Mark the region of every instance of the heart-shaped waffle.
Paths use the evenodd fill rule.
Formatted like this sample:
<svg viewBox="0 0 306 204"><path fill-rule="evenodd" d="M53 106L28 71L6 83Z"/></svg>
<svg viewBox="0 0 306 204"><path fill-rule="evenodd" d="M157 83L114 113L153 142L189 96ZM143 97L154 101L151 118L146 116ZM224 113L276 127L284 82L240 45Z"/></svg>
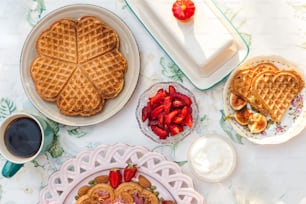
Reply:
<svg viewBox="0 0 306 204"><path fill-rule="evenodd" d="M230 88L231 92L236 95L239 96L249 103L252 107L256 109L263 114L266 115L268 114L268 111L259 103L255 100L253 94L251 90L252 80L259 74L264 71L277 71L278 69L277 67L270 63L261 63L254 66L243 68L236 72L231 81Z"/></svg>
<svg viewBox="0 0 306 204"><path fill-rule="evenodd" d="M291 102L295 97L305 86L304 81L300 75L296 72L292 70L282 70L277 72L273 71L265 71L260 73L253 79L251 87L251 91L259 102L268 110L272 120L275 122L280 122Z"/></svg>
<svg viewBox="0 0 306 204"><path fill-rule="evenodd" d="M101 183L95 185L88 190L85 194L81 196L77 199L76 204L100 203L134 203L135 201L134 199L135 195L143 200L144 203L156 204L160 204L159 198L152 192L146 189L137 183L135 182L123 182L116 188L112 188L109 184ZM118 201L120 200L121 202Z"/></svg>
<svg viewBox="0 0 306 204"><path fill-rule="evenodd" d="M104 54L115 49L118 49L119 43L118 36L114 30L104 23L95 17L91 16L82 17L78 22L77 27L77 34L78 56L78 60L80 64L85 62L93 58Z"/></svg>
<svg viewBox="0 0 306 204"><path fill-rule="evenodd" d="M67 83L62 90L57 100L57 105L60 111L61 112L67 115L79 115L86 116L91 115L102 110L104 103L104 99L101 100L101 97L98 92L94 86L82 72L81 69L76 69Z"/></svg>
<svg viewBox="0 0 306 204"><path fill-rule="evenodd" d="M102 184L97 184L90 189L87 193L79 198L78 199L76 202L76 204L103 203L111 203L112 200L113 202L115 195L114 197L114 192L112 187L108 184L100 183Z"/></svg>
<svg viewBox="0 0 306 204"><path fill-rule="evenodd" d="M129 192L127 193L131 195L129 196L133 196L135 194L139 195L138 196L143 198L145 202L143 203L158 204L160 203L158 198L156 195L149 191L144 188L138 184L134 182L125 182L121 184L114 190L115 196L116 197L122 197L122 194L125 192Z"/></svg>
<svg viewBox="0 0 306 204"><path fill-rule="evenodd" d="M98 91L104 99L112 98L118 95L123 87L124 78L124 74L126 70L126 61L117 50L113 50L115 51L108 52L87 62L82 65L82 68L86 73L88 77L95 85Z"/></svg>
<svg viewBox="0 0 306 204"><path fill-rule="evenodd" d="M36 49L39 54L53 58L73 63L77 63L77 43L76 22L71 19L62 19L57 21L51 25L49 29L45 30L39 37L36 43Z"/></svg>
<svg viewBox="0 0 306 204"><path fill-rule="evenodd" d="M84 16L80 20L66 19L60 19L54 23L37 38L36 47L38 56L32 63L30 70L37 92L44 100L51 101L55 101L60 112L66 115L73 116L79 115L84 116L90 116L99 113L103 108L106 99L114 98L120 93L124 86L124 76L127 69L127 61L119 51L119 39L117 34L114 30L99 19L92 16Z"/></svg>
<svg viewBox="0 0 306 204"><path fill-rule="evenodd" d="M76 69L76 65L71 63L44 56L40 56L34 60L31 66L31 76L36 82L35 86L38 93L44 100L51 101L56 101L58 96L60 92L66 84L75 69Z"/></svg>

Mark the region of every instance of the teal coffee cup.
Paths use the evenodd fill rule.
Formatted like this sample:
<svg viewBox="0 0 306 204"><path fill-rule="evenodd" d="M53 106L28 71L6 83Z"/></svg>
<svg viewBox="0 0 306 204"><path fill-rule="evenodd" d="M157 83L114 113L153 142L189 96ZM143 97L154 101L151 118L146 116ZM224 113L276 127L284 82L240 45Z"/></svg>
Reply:
<svg viewBox="0 0 306 204"><path fill-rule="evenodd" d="M50 147L53 141L54 137L54 132L52 128L48 123L48 122L41 117L33 114L25 113L15 113L6 118L2 123L0 127L0 152L3 157L7 160L4 165L2 171L2 175L7 178L11 177L17 173L22 166L27 162L31 161L40 155L46 152Z"/></svg>

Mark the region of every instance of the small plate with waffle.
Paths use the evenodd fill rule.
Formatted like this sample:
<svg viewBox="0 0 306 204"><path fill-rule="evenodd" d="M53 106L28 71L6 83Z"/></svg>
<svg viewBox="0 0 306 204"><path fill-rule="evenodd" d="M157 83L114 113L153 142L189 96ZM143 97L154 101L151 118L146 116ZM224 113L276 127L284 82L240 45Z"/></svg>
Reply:
<svg viewBox="0 0 306 204"><path fill-rule="evenodd" d="M84 4L76 4L60 8L46 15L32 30L25 41L21 56L21 80L26 94L35 107L47 117L62 124L74 126L83 126L96 124L111 117L122 109L133 93L136 87L140 70L140 60L138 46L131 31L123 21L113 13L103 8L97 6Z"/></svg>
<svg viewBox="0 0 306 204"><path fill-rule="evenodd" d="M285 59L279 56L260 56L249 59L235 70L230 76L226 82L223 95L224 101L224 109L226 118L231 124L234 130L240 135L257 144L277 144L286 142L300 133L305 128L306 122L306 99L305 74L302 69ZM258 122L254 121L255 115ZM245 124L242 123L245 119Z"/></svg>

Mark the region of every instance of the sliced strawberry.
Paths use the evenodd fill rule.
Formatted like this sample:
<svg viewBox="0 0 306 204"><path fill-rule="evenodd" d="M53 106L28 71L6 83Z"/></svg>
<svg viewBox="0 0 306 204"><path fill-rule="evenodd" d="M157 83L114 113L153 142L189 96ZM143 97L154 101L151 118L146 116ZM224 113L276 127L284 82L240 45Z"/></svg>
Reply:
<svg viewBox="0 0 306 204"><path fill-rule="evenodd" d="M150 115L151 119L155 119L158 118L161 113L164 112L164 107L165 109L164 105L161 105L157 107L153 110L152 111Z"/></svg>
<svg viewBox="0 0 306 204"><path fill-rule="evenodd" d="M174 122L172 123L181 124L184 122L184 118L180 117L182 116L177 116L175 117L174 117L172 121Z"/></svg>
<svg viewBox="0 0 306 204"><path fill-rule="evenodd" d="M166 90L160 89L159 89L156 94L152 97L149 98L150 104L153 107L155 107L161 104L166 96L167 95L165 91Z"/></svg>
<svg viewBox="0 0 306 204"><path fill-rule="evenodd" d="M192 114L190 113L188 113L185 118L184 122L184 126L185 125L191 128L193 124Z"/></svg>
<svg viewBox="0 0 306 204"><path fill-rule="evenodd" d="M176 92L172 94L173 99L181 100L183 102L188 106L191 106L192 102L192 101L189 96L188 96L184 94L179 92Z"/></svg>
<svg viewBox="0 0 306 204"><path fill-rule="evenodd" d="M173 119L179 112L179 110L175 110L171 112L165 116L165 122L167 125L171 124L171 123Z"/></svg>
<svg viewBox="0 0 306 204"><path fill-rule="evenodd" d="M159 126L159 122L158 119L150 119L148 123L148 126Z"/></svg>
<svg viewBox="0 0 306 204"><path fill-rule="evenodd" d="M164 120L164 114L162 114L157 117L159 118L154 119L150 119L148 123L148 126L157 126L163 129L165 129Z"/></svg>
<svg viewBox="0 0 306 204"><path fill-rule="evenodd" d="M172 121L177 124L181 124L185 121L184 120L188 113L188 109L190 109L186 106L184 106L179 112L176 117L174 117Z"/></svg>
<svg viewBox="0 0 306 204"><path fill-rule="evenodd" d="M170 96L166 96L164 99L164 105L165 109L164 110L165 114L167 114L171 111L172 103L172 97Z"/></svg>
<svg viewBox="0 0 306 204"><path fill-rule="evenodd" d="M109 178L110 184L113 188L117 188L120 183L121 185L122 180L122 176L120 170L118 169L111 169L109 173Z"/></svg>
<svg viewBox="0 0 306 204"><path fill-rule="evenodd" d="M157 135L158 135L160 139L166 139L169 134L168 131L167 131L163 129L158 127L159 126L151 126L152 131Z"/></svg>
<svg viewBox="0 0 306 204"><path fill-rule="evenodd" d="M169 127L170 135L173 136L183 131L183 129L184 131L183 126L175 124L170 124Z"/></svg>
<svg viewBox="0 0 306 204"><path fill-rule="evenodd" d="M175 99L174 101L173 99L172 106L174 108L180 108L184 106L185 104L183 101Z"/></svg>
<svg viewBox="0 0 306 204"><path fill-rule="evenodd" d="M176 92L176 90L174 86L173 85L169 85L168 90L169 94L171 95Z"/></svg>
<svg viewBox="0 0 306 204"><path fill-rule="evenodd" d="M150 114L150 110L148 109L151 109L147 106L144 106L142 110L142 120L143 122L146 121Z"/></svg>
<svg viewBox="0 0 306 204"><path fill-rule="evenodd" d="M130 164L128 164L124 169L123 175L124 179L124 182L130 182L135 175L138 169L137 169L136 165Z"/></svg>
<svg viewBox="0 0 306 204"><path fill-rule="evenodd" d="M189 112L189 108L186 106L184 106L181 111L180 116L183 118L185 118Z"/></svg>
<svg viewBox="0 0 306 204"><path fill-rule="evenodd" d="M159 89L156 94L149 98L146 106L142 110L142 121L148 120L148 125L157 136L161 139L166 139L170 134L175 135L179 133L184 130L184 126L192 127L193 122L192 119L192 111L191 107L192 101L190 97L182 93L178 92L173 85L169 85L167 90L163 89Z"/></svg>
<svg viewBox="0 0 306 204"><path fill-rule="evenodd" d="M165 114L161 114L158 118L158 122L157 125L162 128L166 128L164 127L165 123Z"/></svg>

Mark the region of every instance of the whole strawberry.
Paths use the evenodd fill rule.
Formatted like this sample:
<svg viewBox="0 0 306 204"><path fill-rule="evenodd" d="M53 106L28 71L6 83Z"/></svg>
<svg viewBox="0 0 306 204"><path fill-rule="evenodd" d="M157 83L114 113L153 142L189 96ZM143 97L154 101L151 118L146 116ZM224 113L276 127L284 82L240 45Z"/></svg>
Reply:
<svg viewBox="0 0 306 204"><path fill-rule="evenodd" d="M121 185L122 180L122 176L120 170L118 169L111 169L109 173L109 180L110 184L113 188L117 188L120 183Z"/></svg>
<svg viewBox="0 0 306 204"><path fill-rule="evenodd" d="M135 175L137 171L137 169L136 165L130 164L128 164L124 169L124 182L130 182Z"/></svg>
<svg viewBox="0 0 306 204"><path fill-rule="evenodd" d="M179 20L183 21L187 21L187 20L191 19L195 12L196 7L195 6L194 2L190 0L176 0L173 5L172 8L173 15Z"/></svg>

